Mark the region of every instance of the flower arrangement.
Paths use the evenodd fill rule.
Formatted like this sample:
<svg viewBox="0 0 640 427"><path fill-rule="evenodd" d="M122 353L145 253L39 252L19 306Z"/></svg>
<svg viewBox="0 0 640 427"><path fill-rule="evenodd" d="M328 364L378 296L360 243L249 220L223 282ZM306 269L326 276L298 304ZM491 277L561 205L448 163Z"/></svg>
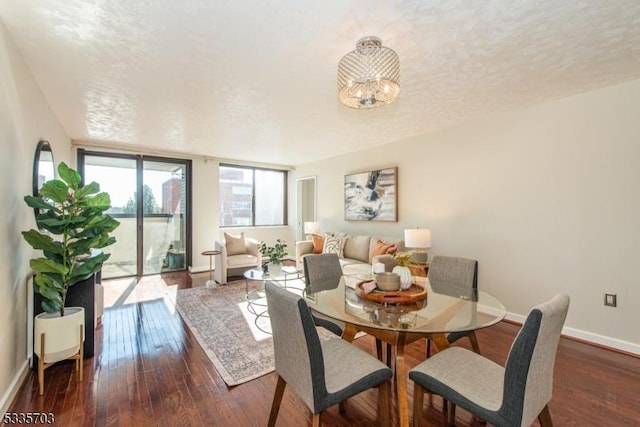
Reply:
<svg viewBox="0 0 640 427"><path fill-rule="evenodd" d="M283 259L287 254L287 246L286 242L282 241L281 239L277 239L274 246L267 246L265 242L261 241L259 244L259 250L263 257L268 257L270 262L276 264L281 264Z"/></svg>
<svg viewBox="0 0 640 427"><path fill-rule="evenodd" d="M397 251L397 247L396 245L392 245L386 250L386 254L393 256L393 257L400 266L407 266L412 255L408 252L399 252Z"/></svg>
<svg viewBox="0 0 640 427"><path fill-rule="evenodd" d="M397 252L393 254L394 258L398 264L398 265L403 266L407 266L412 255L408 252Z"/></svg>

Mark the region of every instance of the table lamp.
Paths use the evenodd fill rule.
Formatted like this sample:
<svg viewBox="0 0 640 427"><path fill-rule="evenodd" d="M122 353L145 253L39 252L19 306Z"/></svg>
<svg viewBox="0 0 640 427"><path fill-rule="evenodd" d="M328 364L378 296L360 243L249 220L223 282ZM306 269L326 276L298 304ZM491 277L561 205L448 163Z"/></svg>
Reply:
<svg viewBox="0 0 640 427"><path fill-rule="evenodd" d="M320 223L318 222L304 222L304 233L306 234L306 238L309 239L311 238L311 235L320 233Z"/></svg>
<svg viewBox="0 0 640 427"><path fill-rule="evenodd" d="M424 229L417 228L413 229L405 229L404 233L405 247L414 249L411 251L411 262L418 264L426 264L428 259L427 252L424 250L431 248L432 235L430 229Z"/></svg>

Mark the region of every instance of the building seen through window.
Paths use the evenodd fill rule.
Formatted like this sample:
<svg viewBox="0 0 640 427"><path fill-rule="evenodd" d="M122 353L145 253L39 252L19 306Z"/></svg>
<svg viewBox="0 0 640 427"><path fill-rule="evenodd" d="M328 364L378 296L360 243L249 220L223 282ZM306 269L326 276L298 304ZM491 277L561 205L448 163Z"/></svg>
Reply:
<svg viewBox="0 0 640 427"><path fill-rule="evenodd" d="M239 166L229 165L221 165L220 172L219 192L220 200L220 221L222 227L245 226L286 225L286 192L287 175L286 171Z"/></svg>

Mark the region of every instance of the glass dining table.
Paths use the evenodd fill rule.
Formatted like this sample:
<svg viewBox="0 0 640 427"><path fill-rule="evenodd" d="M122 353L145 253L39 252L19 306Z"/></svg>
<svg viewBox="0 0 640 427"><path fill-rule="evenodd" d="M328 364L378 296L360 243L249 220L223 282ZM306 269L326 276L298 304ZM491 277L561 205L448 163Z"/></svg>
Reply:
<svg viewBox="0 0 640 427"><path fill-rule="evenodd" d="M405 346L422 338L429 338L441 351L449 346L446 335L452 332L476 330L494 325L503 319L506 314L505 307L495 298L484 292L457 286L447 283L430 283L427 278L414 277L413 294L409 301L395 302L386 302L384 293L376 290L367 294L363 285L373 279L364 275L343 276L338 280L317 283L305 289L304 298L312 310L345 323L345 327L342 338L352 342L357 332L365 332L389 344L394 348L395 360L398 415L401 427L409 426L408 399L407 391L408 375L405 359ZM393 297L389 297L389 301L398 301Z"/></svg>

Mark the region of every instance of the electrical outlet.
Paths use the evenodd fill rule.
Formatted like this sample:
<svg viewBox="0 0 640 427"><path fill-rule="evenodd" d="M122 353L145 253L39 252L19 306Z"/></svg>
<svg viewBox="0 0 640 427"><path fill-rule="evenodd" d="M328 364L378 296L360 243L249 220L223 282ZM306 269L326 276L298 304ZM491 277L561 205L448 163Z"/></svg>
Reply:
<svg viewBox="0 0 640 427"><path fill-rule="evenodd" d="M615 294L611 294L605 293L604 304L605 306L616 307L617 305L617 295Z"/></svg>

